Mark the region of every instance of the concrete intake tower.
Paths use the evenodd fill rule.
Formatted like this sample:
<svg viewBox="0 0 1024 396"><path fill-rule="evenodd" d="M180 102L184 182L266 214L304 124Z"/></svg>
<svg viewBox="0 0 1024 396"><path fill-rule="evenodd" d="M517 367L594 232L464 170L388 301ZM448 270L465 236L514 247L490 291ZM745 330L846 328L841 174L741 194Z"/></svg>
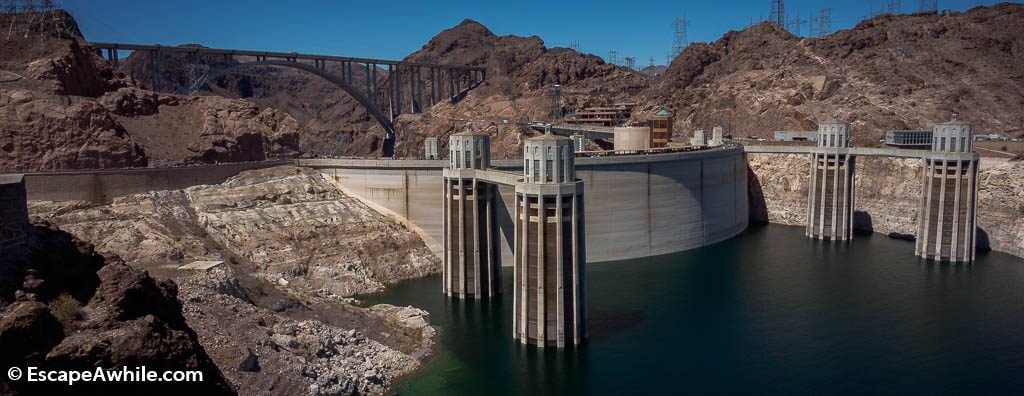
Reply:
<svg viewBox="0 0 1024 396"><path fill-rule="evenodd" d="M848 151L849 145L850 125L833 120L819 125L817 140L819 149L811 153L811 167L809 183L807 224L805 234L809 237L820 239L847 240L852 238L853 222L854 173L855 157L850 155Z"/></svg>
<svg viewBox="0 0 1024 396"><path fill-rule="evenodd" d="M500 246L495 214L497 185L478 181L475 170L484 170L490 166L490 136L485 133L467 131L450 136L450 167L444 176L444 193L443 218L444 236L443 291L446 296L462 298L478 298L500 294L501 281Z"/></svg>
<svg viewBox="0 0 1024 396"><path fill-rule="evenodd" d="M525 141L523 182L515 185L515 218L514 311L513 317L514 337L524 343L560 347L579 344L586 338L585 321L586 313L584 291L585 252L583 182L575 178L573 145L571 139L548 133Z"/></svg>
<svg viewBox="0 0 1024 396"><path fill-rule="evenodd" d="M576 179L573 142L570 138L552 135L549 128L546 134L526 140L522 174L490 169L490 136L484 133L473 132L471 126L467 131L450 136L450 164L443 171L444 194L443 217L443 292L447 297L477 299L501 294L501 232L498 215L507 211L498 186L514 187L514 203L510 209L513 229L511 248L514 265L514 291L513 336L522 343L540 346L566 347L580 344L585 338L585 247L583 181Z"/></svg>
<svg viewBox="0 0 1024 396"><path fill-rule="evenodd" d="M935 125L933 129L932 154L923 160L922 194L918 214L918 226L915 253L924 258L957 262L971 262L975 259L977 182L979 155L972 153L973 129L971 124L957 120L955 113L951 121Z"/></svg>

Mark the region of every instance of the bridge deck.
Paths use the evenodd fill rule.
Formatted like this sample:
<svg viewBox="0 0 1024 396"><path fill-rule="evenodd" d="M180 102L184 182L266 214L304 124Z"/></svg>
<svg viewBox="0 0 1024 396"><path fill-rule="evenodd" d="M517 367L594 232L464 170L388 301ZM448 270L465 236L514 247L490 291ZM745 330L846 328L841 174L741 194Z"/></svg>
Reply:
<svg viewBox="0 0 1024 396"><path fill-rule="evenodd" d="M485 71L484 67L422 63L369 58L351 57L297 53L293 52L280 52L249 50L170 46L122 43L91 42L87 45L97 49L108 49L117 50L174 52L194 54L229 55L290 59L297 60L313 60L346 62L390 65L415 66L419 67L464 70Z"/></svg>

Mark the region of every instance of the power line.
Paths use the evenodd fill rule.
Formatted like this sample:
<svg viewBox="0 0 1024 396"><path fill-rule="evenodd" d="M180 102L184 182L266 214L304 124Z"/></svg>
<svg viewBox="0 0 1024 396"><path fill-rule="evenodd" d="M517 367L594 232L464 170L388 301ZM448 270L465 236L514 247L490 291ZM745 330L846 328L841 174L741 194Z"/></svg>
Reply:
<svg viewBox="0 0 1024 396"><path fill-rule="evenodd" d="M671 55L673 59L679 55L685 48L688 44L688 40L687 29L689 22L687 18L684 16L674 20L672 24L673 30L673 43Z"/></svg>
<svg viewBox="0 0 1024 396"><path fill-rule="evenodd" d="M784 28L786 25L786 20L783 0L771 0L770 3L769 22L777 25Z"/></svg>
<svg viewBox="0 0 1024 396"><path fill-rule="evenodd" d="M626 57L624 58L625 62L625 67L626 67L632 70L636 70L636 58L634 57Z"/></svg>

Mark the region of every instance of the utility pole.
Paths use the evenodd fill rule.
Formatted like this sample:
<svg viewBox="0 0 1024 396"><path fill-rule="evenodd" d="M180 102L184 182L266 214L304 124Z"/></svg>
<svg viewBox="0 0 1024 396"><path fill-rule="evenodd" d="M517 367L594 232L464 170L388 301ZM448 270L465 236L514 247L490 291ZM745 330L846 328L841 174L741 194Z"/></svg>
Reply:
<svg viewBox="0 0 1024 396"><path fill-rule="evenodd" d="M673 30L673 43L671 55L673 59L679 55L685 48L688 44L688 40L687 29L689 22L687 18L684 16L674 20L672 24Z"/></svg>
<svg viewBox="0 0 1024 396"><path fill-rule="evenodd" d="M784 7L784 0L770 0L769 22L781 27L785 28L786 24L785 12Z"/></svg>
<svg viewBox="0 0 1024 396"><path fill-rule="evenodd" d="M786 27L792 31L797 36L801 36L801 25L810 22L811 20L810 18L806 19L801 19L800 13L798 9L795 19L787 20Z"/></svg>
<svg viewBox="0 0 1024 396"><path fill-rule="evenodd" d="M831 8L825 8L819 10L817 17L811 18L810 33L812 37L821 37L831 33Z"/></svg>

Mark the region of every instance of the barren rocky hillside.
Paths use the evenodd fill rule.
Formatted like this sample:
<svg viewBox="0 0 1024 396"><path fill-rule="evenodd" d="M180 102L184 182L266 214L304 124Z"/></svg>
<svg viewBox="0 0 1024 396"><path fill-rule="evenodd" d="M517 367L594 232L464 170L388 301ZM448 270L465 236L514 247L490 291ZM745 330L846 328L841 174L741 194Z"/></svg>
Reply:
<svg viewBox="0 0 1024 396"><path fill-rule="evenodd" d="M209 185L126 196L105 205L90 205L79 202L30 202L30 212L95 244L98 253L120 255L129 265L178 282L185 318L214 362L241 394L380 394L397 378L415 369L432 344L434 331L429 325L427 313L416 308L381 305L361 308L348 296L376 291L399 280L424 276L440 270L440 263L416 234L343 193L315 171L291 166L244 172L220 185ZM209 260L225 262L204 272L180 268L190 263Z"/></svg>
<svg viewBox="0 0 1024 396"><path fill-rule="evenodd" d="M294 155L298 150L297 122L288 115L275 109L261 109L249 102L213 97L176 97L155 94L141 89L138 82L117 72L105 61L82 46L82 38L73 19L61 10L45 14L0 14L0 23L20 32L0 44L0 122L0 170L7 171L132 167L173 164L255 160ZM59 18L62 28L57 30L50 17Z"/></svg>
<svg viewBox="0 0 1024 396"><path fill-rule="evenodd" d="M862 21L854 29L842 30L822 38L799 38L771 24L763 24L738 32L729 32L713 43L692 43L670 66L661 81L641 95L647 113L664 104L676 112L676 126L687 131L724 124L737 136L753 135L766 136L775 130L807 130L816 127L816 121L835 114L854 123L854 140L861 144L879 141L887 129L929 128L933 122L946 120L954 112L975 123L979 133L1004 132L1018 136L1024 134L1024 32L1024 4L1001 4L990 7L979 7L963 13L898 15L885 15Z"/></svg>
<svg viewBox="0 0 1024 396"><path fill-rule="evenodd" d="M547 48L539 37L498 36L476 21L467 20L440 33L418 50L403 60L429 63L480 66L487 67L487 80L457 103L445 101L420 114L402 114L396 121L399 135L398 156L421 156L423 138L429 136L446 138L448 134L462 129L466 119L509 120L513 125L489 128L495 135L494 148L498 156L518 154L521 133L533 133L514 123L549 118L552 106L547 90L556 83L562 86L562 108L570 112L586 106L606 104L629 97L644 88L648 82L643 75L604 62L596 56L581 54L565 48ZM323 79L300 71L271 67L257 67L238 71L214 80L200 89L200 93L243 98L268 108L285 111L299 122L301 150L308 155L380 155L382 130L352 98ZM186 55L164 55L162 60L160 72L165 84L175 87L189 86L190 76L224 66L222 57L199 58L196 69ZM148 86L152 76L149 54L137 53L126 59L120 69ZM379 68L377 74L379 102L388 103L383 89L388 72ZM365 69L355 67L352 84L362 88L367 78ZM409 75L401 75L405 109L408 113ZM328 64L328 71L340 75L340 66Z"/></svg>

